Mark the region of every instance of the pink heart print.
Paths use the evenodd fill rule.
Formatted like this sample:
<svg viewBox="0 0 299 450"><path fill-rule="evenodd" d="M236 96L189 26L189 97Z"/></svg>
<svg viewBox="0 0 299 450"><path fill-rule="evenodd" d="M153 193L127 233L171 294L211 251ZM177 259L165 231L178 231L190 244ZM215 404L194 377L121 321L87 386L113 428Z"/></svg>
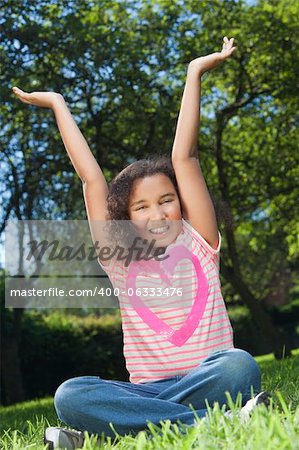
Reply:
<svg viewBox="0 0 299 450"><path fill-rule="evenodd" d="M154 331L176 346L181 346L192 336L198 325L204 313L208 296L208 282L197 257L183 245L179 245L169 250L165 255L170 256L162 261L152 260L142 264L148 272L158 273L163 280L170 286L172 280L168 277L173 275L176 265L183 259L187 259L191 260L195 269L197 277L197 289L193 304L188 316L180 328L175 330L161 319L148 308L136 293L136 281L138 274L145 271L137 261L132 262L129 267L128 276L126 282L127 293L130 287L133 295L129 298L135 310L142 320ZM163 296L160 300L163 301Z"/></svg>

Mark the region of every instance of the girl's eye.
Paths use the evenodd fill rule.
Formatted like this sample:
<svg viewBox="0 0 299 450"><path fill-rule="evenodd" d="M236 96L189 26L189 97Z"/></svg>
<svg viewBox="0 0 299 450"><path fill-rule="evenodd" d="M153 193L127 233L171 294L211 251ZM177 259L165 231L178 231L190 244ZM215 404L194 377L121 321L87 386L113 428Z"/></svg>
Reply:
<svg viewBox="0 0 299 450"><path fill-rule="evenodd" d="M146 208L144 207L146 206L142 206L136 209L136 211L138 211Z"/></svg>
<svg viewBox="0 0 299 450"><path fill-rule="evenodd" d="M168 200L164 200L163 203L168 202L172 202L172 199L166 199Z"/></svg>

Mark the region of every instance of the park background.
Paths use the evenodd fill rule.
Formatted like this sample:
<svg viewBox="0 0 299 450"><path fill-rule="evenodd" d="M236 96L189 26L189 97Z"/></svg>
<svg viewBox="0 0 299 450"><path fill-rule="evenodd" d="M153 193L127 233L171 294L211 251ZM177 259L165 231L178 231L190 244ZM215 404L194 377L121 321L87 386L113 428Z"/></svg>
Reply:
<svg viewBox="0 0 299 450"><path fill-rule="evenodd" d="M151 1L1 1L0 19L1 91L1 216L0 229L3 243L6 220L67 220L86 219L81 182L72 167L62 143L51 111L20 104L10 89L15 85L27 91L50 90L63 94L108 181L130 162L157 153L170 155L185 79L188 62L197 57L221 49L223 35L234 36L238 49L231 60L205 76L203 80L199 151L202 168L216 207L222 237L221 276L224 296L235 333L235 345L257 355L272 352L279 358L299 346L298 223L298 126L299 96L298 23L299 3L295 0L240 1L236 0L184 1L157 0ZM73 376L90 375L127 380L128 376L122 354L122 335L119 311L99 309L22 310L4 308L4 268L2 268L1 287L1 404L8 405L27 399L52 395L61 382Z"/></svg>

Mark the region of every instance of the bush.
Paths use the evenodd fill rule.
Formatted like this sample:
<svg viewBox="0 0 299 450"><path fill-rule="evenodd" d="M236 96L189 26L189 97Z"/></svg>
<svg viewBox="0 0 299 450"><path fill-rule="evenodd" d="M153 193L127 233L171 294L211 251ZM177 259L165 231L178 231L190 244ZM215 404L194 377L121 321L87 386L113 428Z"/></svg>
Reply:
<svg viewBox="0 0 299 450"><path fill-rule="evenodd" d="M53 395L59 384L65 380L76 376L89 375L99 376L103 378L111 379L128 380L128 373L125 367L125 361L123 355L123 343L120 318L116 315L110 315L99 317L89 316L85 318L57 313L46 315L32 311L26 313L23 320L21 345L20 343L21 365L23 376L23 383L27 398L41 397L47 395Z"/></svg>
<svg viewBox="0 0 299 450"><path fill-rule="evenodd" d="M253 355L260 355L272 352L272 349L267 345L258 331L255 323L252 318L251 314L246 306L236 306L228 308L228 313L231 321L234 333L234 343L235 347L244 349ZM280 308L274 307L268 310L270 316L275 327L279 329L284 335L286 340L291 348L295 348L299 347L299 331L298 327L299 311L299 305L298 301L293 301L293 302Z"/></svg>
<svg viewBox="0 0 299 450"><path fill-rule="evenodd" d="M110 312L99 317L89 315L84 317L76 315L70 311L64 313L60 311L47 313L26 310L22 319L20 346L19 351L23 385L26 399L30 399L49 395L53 396L58 386L67 379L78 376L90 375L99 376L105 379L114 379L126 381L130 378L125 366L123 352L123 338L119 311ZM236 347L246 350L253 355L258 355L269 352L259 334L247 308L243 306L229 307L229 314L234 332L234 343ZM271 311L272 319L276 326L286 331L293 348L299 346L298 326L299 304L295 301L285 307ZM12 311L3 307L1 320L2 324L1 333L2 337L15 335Z"/></svg>

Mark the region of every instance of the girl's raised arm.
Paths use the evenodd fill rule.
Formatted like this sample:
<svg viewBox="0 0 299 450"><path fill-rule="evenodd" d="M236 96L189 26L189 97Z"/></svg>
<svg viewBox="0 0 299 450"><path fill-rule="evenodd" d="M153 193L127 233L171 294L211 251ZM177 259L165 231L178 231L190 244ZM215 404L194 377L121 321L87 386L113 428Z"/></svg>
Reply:
<svg viewBox="0 0 299 450"><path fill-rule="evenodd" d="M213 248L217 248L218 242L218 231L216 217L212 201L210 196L199 164L197 143L199 127L201 78L203 73L215 67L229 57L236 48L233 44L234 39L229 39L225 36L222 51L198 58L190 62L187 73L187 77L180 110L175 137L172 150L172 162L177 180L184 218L191 222L192 227L200 233Z"/></svg>
<svg viewBox="0 0 299 450"><path fill-rule="evenodd" d="M100 245L104 245L103 236L101 223L106 220L108 187L101 169L93 155L85 139L73 118L68 108L62 95L54 92L37 92L27 93L14 86L13 91L22 102L37 106L48 108L53 110L62 139L67 152L72 163L83 184L83 191L87 214L94 243L98 241Z"/></svg>

